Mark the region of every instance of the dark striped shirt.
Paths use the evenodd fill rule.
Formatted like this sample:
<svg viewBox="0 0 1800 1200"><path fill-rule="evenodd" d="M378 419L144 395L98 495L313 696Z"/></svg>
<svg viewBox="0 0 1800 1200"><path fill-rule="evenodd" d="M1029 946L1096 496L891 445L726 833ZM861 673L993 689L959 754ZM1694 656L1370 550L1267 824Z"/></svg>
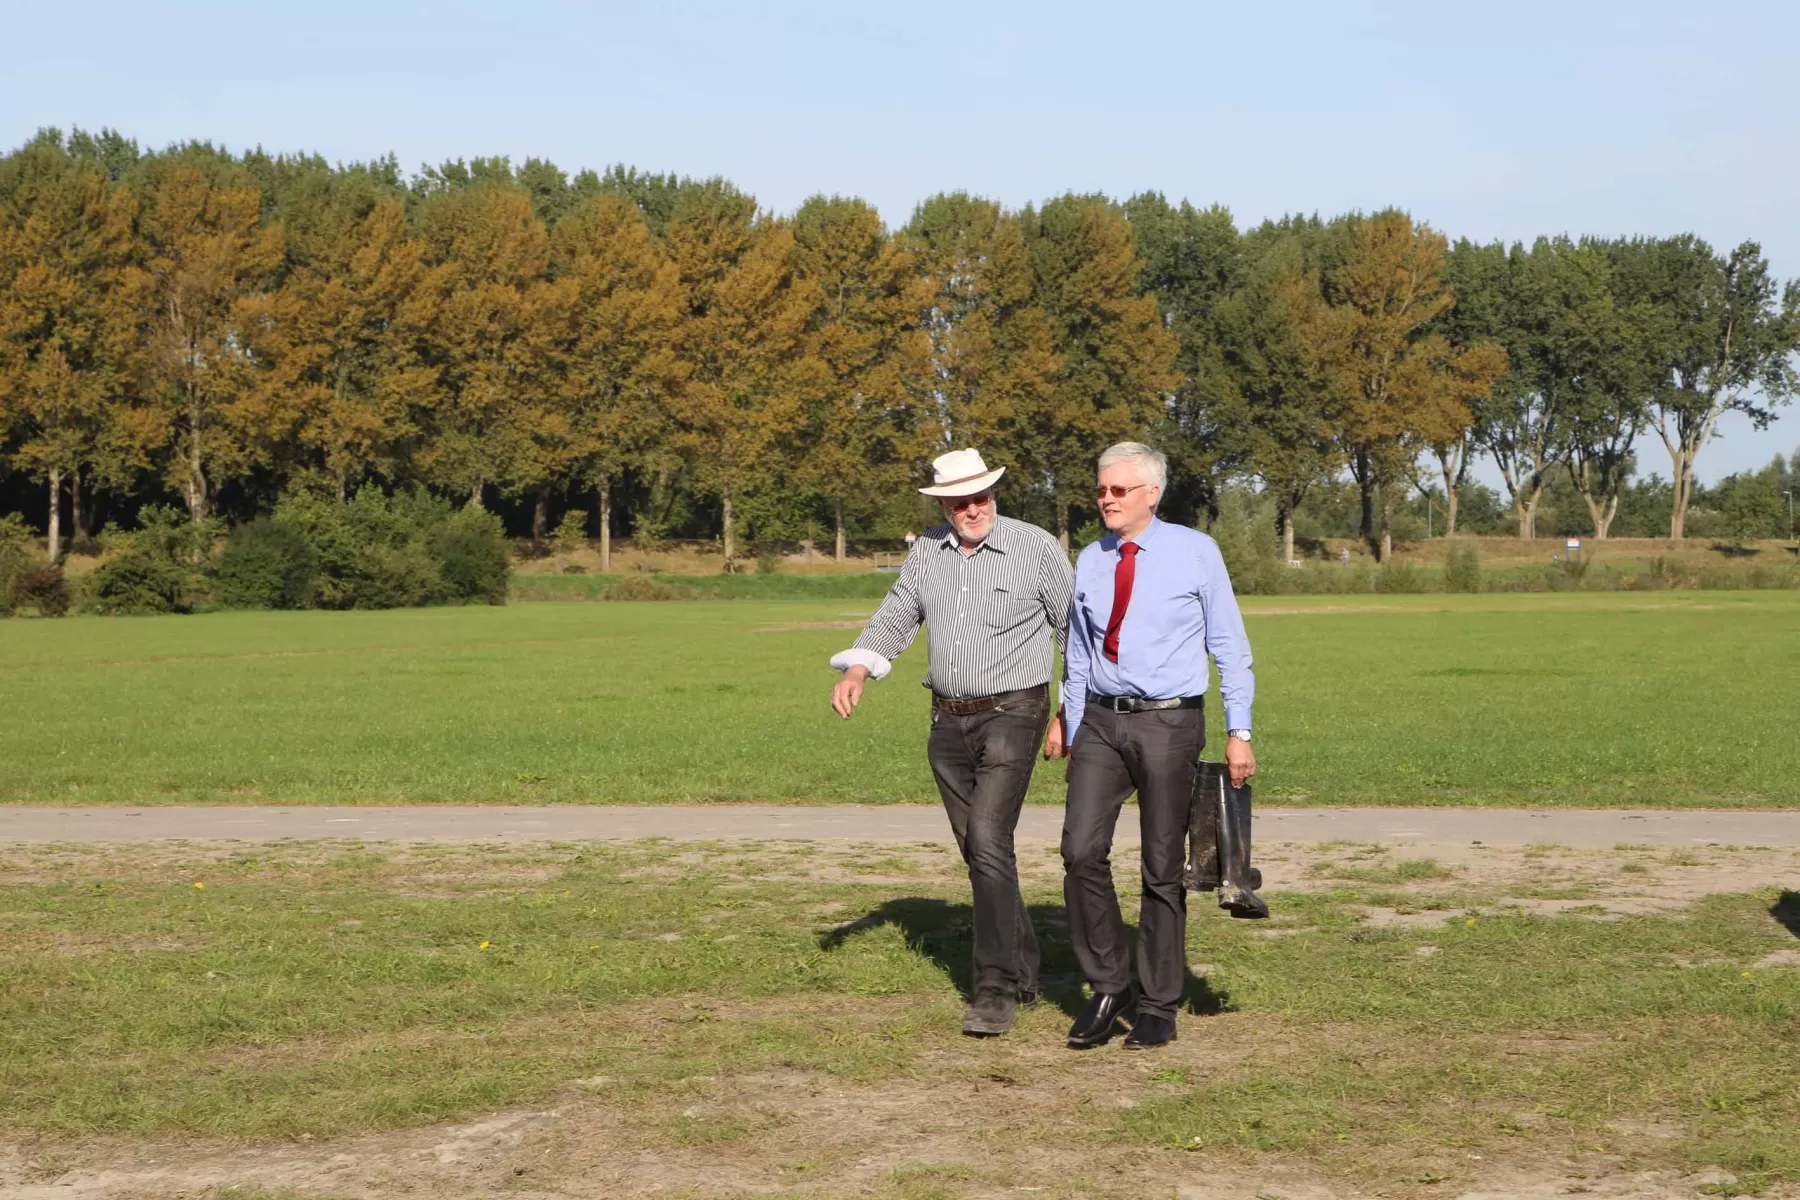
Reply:
<svg viewBox="0 0 1800 1200"><path fill-rule="evenodd" d="M922 624L928 634L928 688L941 695L962 700L1047 684L1053 672L1052 644L1060 648L1066 636L1074 577L1066 552L1050 533L1027 523L997 515L994 529L974 553L965 555L950 524L935 527L918 540L901 567L900 576L852 649L833 658L833 666L864 665L876 679L887 673L890 661L909 647Z"/></svg>

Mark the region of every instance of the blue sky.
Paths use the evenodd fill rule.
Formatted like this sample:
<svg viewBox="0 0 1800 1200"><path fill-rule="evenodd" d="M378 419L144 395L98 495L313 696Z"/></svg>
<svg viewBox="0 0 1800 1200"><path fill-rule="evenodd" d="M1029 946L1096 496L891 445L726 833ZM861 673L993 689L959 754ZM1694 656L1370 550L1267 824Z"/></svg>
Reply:
<svg viewBox="0 0 1800 1200"><path fill-rule="evenodd" d="M569 170L618 162L697 175L724 174L780 211L819 191L866 196L897 224L924 195L965 188L1015 205L1072 190L1126 195L1144 189L1230 207L1243 224L1292 210L1328 213L1398 204L1454 236L1516 239L1543 233L1697 233L1721 247L1757 238L1783 277L1800 274L1800 108L1791 101L1792 56L1800 43L1800 4L1740 0L1465 4L1294 0L1286 5L986 3L867 6L774 0L757 3L315 3L67 2L9 6L0 76L0 143L17 144L42 125L113 126L151 146L189 137L352 160L395 152L405 167L478 154L548 157ZM1706 480L1800 448L1800 416L1792 409L1766 434L1733 417L1700 461ZM1640 459L1667 474L1666 454L1653 438Z"/></svg>

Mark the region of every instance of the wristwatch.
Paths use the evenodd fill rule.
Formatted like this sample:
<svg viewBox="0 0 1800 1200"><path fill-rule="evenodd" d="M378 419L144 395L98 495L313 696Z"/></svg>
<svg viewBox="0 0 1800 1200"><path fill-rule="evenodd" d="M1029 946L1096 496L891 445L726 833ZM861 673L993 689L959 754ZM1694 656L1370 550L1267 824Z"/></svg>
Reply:
<svg viewBox="0 0 1800 1200"><path fill-rule="evenodd" d="M1246 728L1234 728L1228 730L1228 737L1243 741L1249 744L1252 740L1252 733L1250 729Z"/></svg>

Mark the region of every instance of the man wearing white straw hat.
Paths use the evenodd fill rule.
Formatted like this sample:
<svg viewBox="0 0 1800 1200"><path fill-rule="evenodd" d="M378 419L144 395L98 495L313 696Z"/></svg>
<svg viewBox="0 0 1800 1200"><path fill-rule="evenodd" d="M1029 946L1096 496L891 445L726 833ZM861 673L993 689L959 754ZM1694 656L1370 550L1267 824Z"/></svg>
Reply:
<svg viewBox="0 0 1800 1200"><path fill-rule="evenodd" d="M1053 670L1053 644L1060 646L1066 634L1074 576L1066 553L1054 537L1039 527L998 515L994 489L1006 468L989 469L975 448L947 452L933 461L934 483L920 492L936 498L947 521L916 539L891 590L853 647L830 660L843 676L833 690L832 707L846 719L861 701L866 680L883 678L923 625L928 630L928 671L925 683L932 695L928 758L973 886L974 996L963 1017L963 1032L980 1037L1004 1033L1015 1023L1019 1004L1035 1001L1040 989L1038 944L1020 892L1013 838L1049 714L1048 684Z"/></svg>

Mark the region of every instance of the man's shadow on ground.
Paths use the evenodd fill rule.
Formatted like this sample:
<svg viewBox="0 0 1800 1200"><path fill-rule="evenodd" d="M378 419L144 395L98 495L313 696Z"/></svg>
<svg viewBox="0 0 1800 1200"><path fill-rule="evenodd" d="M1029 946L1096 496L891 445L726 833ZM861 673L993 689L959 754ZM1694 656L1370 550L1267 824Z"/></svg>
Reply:
<svg viewBox="0 0 1800 1200"><path fill-rule="evenodd" d="M1797 938L1800 938L1800 893L1792 890L1784 890L1770 909L1771 916Z"/></svg>
<svg viewBox="0 0 1800 1200"><path fill-rule="evenodd" d="M820 948L833 951L857 935L889 924L900 929L908 946L929 958L947 973L965 1001L973 999L972 958L972 905L932 898L904 897L888 900L861 917L819 933ZM1044 998L1070 1016L1078 1015L1087 1003L1079 967L1070 943L1066 907L1060 904L1034 904L1027 908L1039 941ZM1230 1010L1229 995L1193 974L1184 964L1185 981L1182 1010L1195 1015L1213 1015ZM1135 927L1127 926L1131 941L1135 947Z"/></svg>

